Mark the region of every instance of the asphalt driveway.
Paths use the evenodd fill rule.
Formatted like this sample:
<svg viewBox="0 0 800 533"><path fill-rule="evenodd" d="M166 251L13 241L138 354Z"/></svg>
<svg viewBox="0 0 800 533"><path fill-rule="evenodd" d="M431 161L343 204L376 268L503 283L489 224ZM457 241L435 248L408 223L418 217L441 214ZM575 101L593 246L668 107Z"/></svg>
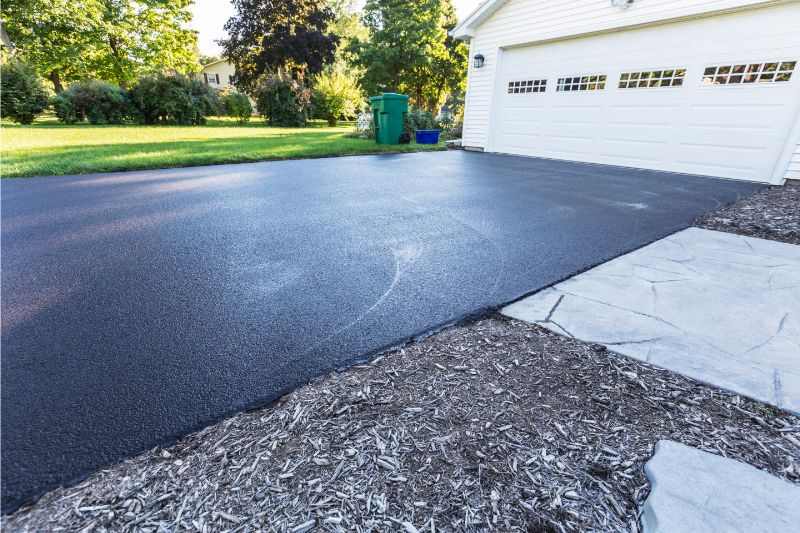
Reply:
<svg viewBox="0 0 800 533"><path fill-rule="evenodd" d="M2 504L5 512L48 489L77 479L98 468L184 434L238 410L262 405L327 370L348 365L374 351L474 313L503 304L687 226L695 216L759 188L754 184L656 172L459 151L260 163L85 176L3 180L2 185Z"/></svg>

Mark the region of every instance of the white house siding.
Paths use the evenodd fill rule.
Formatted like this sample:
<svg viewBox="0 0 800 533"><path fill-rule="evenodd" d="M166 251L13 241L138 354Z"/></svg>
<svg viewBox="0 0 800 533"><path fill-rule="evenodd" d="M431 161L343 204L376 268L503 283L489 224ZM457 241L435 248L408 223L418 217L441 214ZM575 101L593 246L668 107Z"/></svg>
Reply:
<svg viewBox="0 0 800 533"><path fill-rule="evenodd" d="M701 14L740 9L751 6L775 4L787 2L773 2L737 0L639 0L627 9L614 8L608 0L508 0L500 9L478 27L471 41L471 57L479 53L485 57L485 66L475 70L470 60L463 142L464 146L482 148L486 146L499 49L507 47L605 31L668 20L674 20Z"/></svg>
<svg viewBox="0 0 800 533"><path fill-rule="evenodd" d="M235 74L235 67L227 61L222 60L206 65L200 72L199 77L201 81L206 81L210 86L220 90L232 86L230 81ZM217 83L217 76L219 79L219 83Z"/></svg>
<svg viewBox="0 0 800 533"><path fill-rule="evenodd" d="M785 175L786 179L795 179L800 180L800 143L798 143L795 150L793 155L789 162L787 171Z"/></svg>

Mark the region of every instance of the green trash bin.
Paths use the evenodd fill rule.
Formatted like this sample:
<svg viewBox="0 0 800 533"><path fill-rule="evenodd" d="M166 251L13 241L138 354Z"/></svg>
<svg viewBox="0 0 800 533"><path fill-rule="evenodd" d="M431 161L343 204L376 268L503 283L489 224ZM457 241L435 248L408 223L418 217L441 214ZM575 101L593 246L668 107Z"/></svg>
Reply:
<svg viewBox="0 0 800 533"><path fill-rule="evenodd" d="M398 144L400 137L404 131L404 127L405 117L408 112L408 95L393 93L383 93L382 95L371 97L370 102L373 114L376 142L379 144Z"/></svg>

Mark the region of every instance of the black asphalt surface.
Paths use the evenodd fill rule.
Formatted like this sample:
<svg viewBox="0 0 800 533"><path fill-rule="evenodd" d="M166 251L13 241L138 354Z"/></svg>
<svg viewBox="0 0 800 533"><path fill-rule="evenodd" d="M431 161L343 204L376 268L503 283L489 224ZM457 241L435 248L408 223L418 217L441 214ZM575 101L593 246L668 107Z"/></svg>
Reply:
<svg viewBox="0 0 800 533"><path fill-rule="evenodd" d="M512 300L682 228L699 214L760 188L754 184L640 170L456 151L244 164L99 175L3 180L2 185L2 508L6 512L56 486L72 482L105 465L174 439L237 411L265 404L325 371L351 364L372 352L453 321Z"/></svg>

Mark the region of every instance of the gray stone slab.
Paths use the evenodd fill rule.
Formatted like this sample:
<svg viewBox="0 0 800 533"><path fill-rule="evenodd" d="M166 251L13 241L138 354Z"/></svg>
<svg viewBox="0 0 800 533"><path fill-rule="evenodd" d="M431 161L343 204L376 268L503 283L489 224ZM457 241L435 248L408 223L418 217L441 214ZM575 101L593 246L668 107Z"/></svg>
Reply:
<svg viewBox="0 0 800 533"><path fill-rule="evenodd" d="M592 269L504 308L503 313L512 317L540 324L554 331L584 340L603 344L615 351L795 412L800 412L800 246L696 228L689 228Z"/></svg>
<svg viewBox="0 0 800 533"><path fill-rule="evenodd" d="M800 487L743 463L692 448L676 442L663 440L657 444L655 456L645 465L645 472L651 484L651 492L644 504L641 519L645 533L735 533L772 533L797 531L800 523Z"/></svg>

